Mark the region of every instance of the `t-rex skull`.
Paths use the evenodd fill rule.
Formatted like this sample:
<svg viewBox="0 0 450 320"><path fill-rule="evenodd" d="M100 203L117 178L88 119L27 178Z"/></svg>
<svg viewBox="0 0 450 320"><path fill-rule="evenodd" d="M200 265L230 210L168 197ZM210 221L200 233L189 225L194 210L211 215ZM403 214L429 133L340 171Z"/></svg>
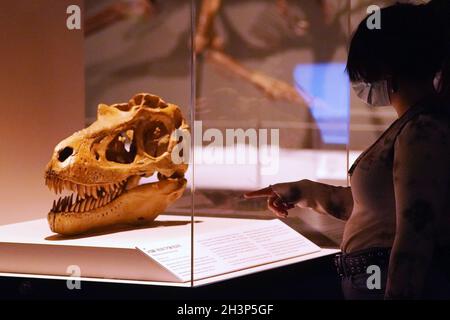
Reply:
<svg viewBox="0 0 450 320"><path fill-rule="evenodd" d="M93 124L63 140L55 148L51 159L46 168L45 177L46 185L58 194L65 189L73 191L72 195L59 198L54 204L48 215L48 221L52 231L65 235L77 234L117 224L139 224L152 221L172 203L182 195L186 185L184 174L188 167L187 163L174 163L171 155L174 148L180 141L173 133L177 129L187 134L188 127L178 106L165 102L157 96L149 94L137 94L129 102L111 105L99 104L97 118ZM139 185L140 177L150 177L157 172L158 182Z"/></svg>

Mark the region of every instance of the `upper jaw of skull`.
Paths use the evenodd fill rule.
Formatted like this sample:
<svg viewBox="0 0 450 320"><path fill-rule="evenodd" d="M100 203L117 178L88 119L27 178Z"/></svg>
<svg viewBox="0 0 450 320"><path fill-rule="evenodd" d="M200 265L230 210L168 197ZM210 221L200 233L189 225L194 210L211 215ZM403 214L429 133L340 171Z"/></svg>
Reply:
<svg viewBox="0 0 450 320"><path fill-rule="evenodd" d="M175 176L182 178L187 168L187 164L183 163L177 164L172 161L172 150L178 142L172 134L176 129L186 131L188 127L183 118L180 109L175 105L166 103L157 96L146 94L140 94L133 97L128 103L111 105L99 104L97 120L90 126L61 141L55 148L51 159L46 168L46 176L47 180L58 179L84 185L102 185L114 183L121 183L132 180L136 184L136 177L151 176L156 172L165 177Z"/></svg>

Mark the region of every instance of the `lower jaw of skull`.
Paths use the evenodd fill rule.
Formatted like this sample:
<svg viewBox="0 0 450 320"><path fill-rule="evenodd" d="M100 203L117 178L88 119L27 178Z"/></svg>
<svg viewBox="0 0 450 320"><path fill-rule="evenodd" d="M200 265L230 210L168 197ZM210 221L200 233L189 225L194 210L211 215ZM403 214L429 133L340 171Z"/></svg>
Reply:
<svg viewBox="0 0 450 320"><path fill-rule="evenodd" d="M51 230L56 233L63 235L75 235L84 233L93 232L117 225L139 225L148 223L152 221L161 213L165 211L168 206L182 196L186 186L186 179L182 178L168 178L155 182L139 185L139 176L134 176L117 184L117 187L107 187L101 189L95 196L84 193L84 197L80 197L79 194L74 198L73 194L60 199L54 203L52 208L48 214L48 222Z"/></svg>

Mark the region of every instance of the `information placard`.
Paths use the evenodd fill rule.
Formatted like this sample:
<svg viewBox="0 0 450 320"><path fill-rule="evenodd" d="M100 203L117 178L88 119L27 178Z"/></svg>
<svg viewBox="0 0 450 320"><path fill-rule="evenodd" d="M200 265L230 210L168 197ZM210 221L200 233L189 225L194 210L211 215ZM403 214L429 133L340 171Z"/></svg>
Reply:
<svg viewBox="0 0 450 320"><path fill-rule="evenodd" d="M205 233L194 237L193 263L194 267L194 280L198 280L261 265L317 252L322 249L279 220L262 220L249 226L242 225L236 228L231 228L218 232ZM190 238L179 238L168 241L154 243L148 246L137 248L171 272L183 282L190 281L192 264Z"/></svg>

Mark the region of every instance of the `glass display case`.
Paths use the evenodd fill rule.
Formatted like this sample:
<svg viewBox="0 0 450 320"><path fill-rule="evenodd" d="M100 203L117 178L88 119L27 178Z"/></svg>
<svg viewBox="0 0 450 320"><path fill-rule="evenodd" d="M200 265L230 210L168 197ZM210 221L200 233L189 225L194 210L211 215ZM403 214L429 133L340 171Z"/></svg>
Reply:
<svg viewBox="0 0 450 320"><path fill-rule="evenodd" d="M60 25L48 27L48 31L63 29L61 48L73 48L54 52L54 56L76 54L66 75L84 73L84 77L61 77L62 92L54 83L36 82L53 107L42 107L46 145L38 150L28 190L31 205L25 208L16 205L17 197L6 198L0 219L0 270L1 274L61 278L80 277L93 280L191 286L213 282L332 254L338 251L344 225L342 221L304 209L294 208L284 220L277 219L268 211L266 199L244 199L243 194L275 183L307 179L337 185L348 185L347 172L350 164L384 129L394 117L393 111L370 110L355 99L345 69L348 41L354 26L374 1L326 0L210 0L194 1L172 0L86 0L82 1L60 1L58 6L43 12L44 17L37 23L45 24L49 16L57 16ZM129 213L134 222L122 220L112 226L66 235L51 232L42 200L49 200L42 177L45 164L52 157L62 163L81 154L71 141L62 140L83 126L112 139L98 155L93 151L102 140L94 140L89 148L91 160L79 164L83 182L75 175L70 182L83 187L58 182L58 187L88 194L91 186L112 197L97 207L86 204L84 216L76 215L77 222L92 224L92 210L116 203L137 203ZM79 31L66 29L66 21L77 13L67 8L74 4L81 8L83 27ZM71 214L77 203L48 205L53 220L52 212ZM177 147L182 146L180 167L172 159L159 160ZM129 185L132 178L134 185L117 196L105 184ZM173 180L184 181L175 192L165 192L163 184ZM63 113L58 107L72 90L76 97ZM96 167L102 167L110 180L96 180ZM152 219L136 214L147 206L152 207ZM27 52L29 61L42 50L37 44ZM123 194L151 188L151 192L127 198ZM16 15L38 9L22 5ZM93 134L84 130L78 140L85 141ZM106 221L109 215L102 211L98 221ZM152 110L148 116L141 115L139 108ZM180 133L182 118L188 129ZM44 0L46 8L52 7L52 1ZM167 206L156 206L160 198ZM20 132L14 139L26 139ZM2 189L9 188L3 178ZM118 151L126 158L115 157ZM148 169L139 167L144 161Z"/></svg>

